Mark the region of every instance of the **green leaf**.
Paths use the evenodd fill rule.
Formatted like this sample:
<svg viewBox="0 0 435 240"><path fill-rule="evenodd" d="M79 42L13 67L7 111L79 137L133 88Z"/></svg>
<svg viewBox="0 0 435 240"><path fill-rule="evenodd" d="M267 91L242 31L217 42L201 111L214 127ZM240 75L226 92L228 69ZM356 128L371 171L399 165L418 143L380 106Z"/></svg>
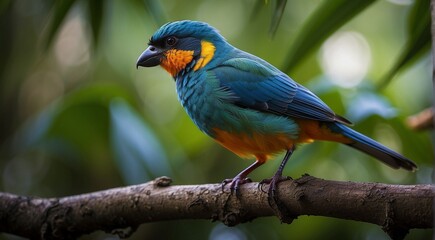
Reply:
<svg viewBox="0 0 435 240"><path fill-rule="evenodd" d="M143 0L145 7L148 12L154 20L159 26L162 25L168 21L165 13L161 4L161 1L149 0Z"/></svg>
<svg viewBox="0 0 435 240"><path fill-rule="evenodd" d="M250 16L250 22L256 21L255 20L263 7L263 5L267 2L263 0L257 0L255 3L253 10Z"/></svg>
<svg viewBox="0 0 435 240"><path fill-rule="evenodd" d="M64 158L68 158L71 156L78 156L78 160L91 160L97 162L107 158L107 154L109 147L108 133L109 125L108 117L109 115L107 107L101 104L98 100L88 99L90 101L81 101L63 105L55 116L45 138L45 142L50 143L52 152L56 152Z"/></svg>
<svg viewBox="0 0 435 240"><path fill-rule="evenodd" d="M404 47L399 56L393 65L384 77L380 80L379 88L383 88L387 85L399 71L410 65L416 61L426 53L430 50L431 42L431 31L430 26L431 22L430 11L430 0L420 0L416 1L410 11L408 18L408 37Z"/></svg>
<svg viewBox="0 0 435 240"><path fill-rule="evenodd" d="M93 43L95 47L98 43L99 38L100 34L100 31L104 14L105 1L101 0L90 0L92 1L88 1L88 14L93 36Z"/></svg>
<svg viewBox="0 0 435 240"><path fill-rule="evenodd" d="M93 85L84 87L73 92L61 101L49 106L35 117L29 120L15 135L12 149L14 153L23 152L27 149L33 149L42 146L46 146L48 151L56 152L65 156L70 155L71 151L66 153L59 153L59 145L68 146L61 149L73 149L76 156L80 155L85 159L91 159L100 158L109 148L109 105L113 98L122 98L130 102L134 102L130 93L118 85L101 85ZM52 145L55 141L58 144Z"/></svg>
<svg viewBox="0 0 435 240"><path fill-rule="evenodd" d="M308 55L319 47L323 41L335 31L376 1L374 0L336 0L334 1L324 1L314 12L304 24L291 47L284 64L283 68L286 72L290 71Z"/></svg>
<svg viewBox="0 0 435 240"><path fill-rule="evenodd" d="M430 16L429 12L430 8L430 0L416 0L418 1L414 1L414 5L413 6L410 10L408 18L408 34L412 35L412 34L416 28L417 29L420 25L423 25L423 18L427 20L428 18L430 21Z"/></svg>
<svg viewBox="0 0 435 240"><path fill-rule="evenodd" d="M84 159L107 159L106 154L109 150L109 105L113 98L122 98L131 101L131 94L118 85L106 84L96 84L83 87L66 96L62 102L58 105L52 120L50 120L48 129L46 134L42 136L42 141L49 142L55 141L66 147L66 149L73 149L76 153L76 155L80 156ZM55 151L59 145L53 147ZM37 128L32 131L39 131Z"/></svg>
<svg viewBox="0 0 435 240"><path fill-rule="evenodd" d="M50 47L53 41L55 36L57 35L58 31L66 16L69 11L74 3L77 1L75 0L59 0L55 2L53 13L54 11L53 16L49 23L50 24L47 37L46 44L45 46L46 50Z"/></svg>
<svg viewBox="0 0 435 240"><path fill-rule="evenodd" d="M346 116L352 116L352 122L356 123L360 122L372 116L379 116L388 119L397 116L397 111L391 104L388 99L380 95L370 91L364 90L366 91L360 91L353 96L348 103L348 107L347 111Z"/></svg>
<svg viewBox="0 0 435 240"><path fill-rule="evenodd" d="M168 160L157 138L137 113L122 99L115 99L110 105L110 122L111 145L116 157L117 162L124 180L129 184L136 184L151 180L153 178L164 175L170 175L170 169Z"/></svg>
<svg viewBox="0 0 435 240"><path fill-rule="evenodd" d="M272 18L271 24L269 30L269 34L273 37L275 34L282 18L282 16L286 6L287 0L277 0L275 4L275 6Z"/></svg>

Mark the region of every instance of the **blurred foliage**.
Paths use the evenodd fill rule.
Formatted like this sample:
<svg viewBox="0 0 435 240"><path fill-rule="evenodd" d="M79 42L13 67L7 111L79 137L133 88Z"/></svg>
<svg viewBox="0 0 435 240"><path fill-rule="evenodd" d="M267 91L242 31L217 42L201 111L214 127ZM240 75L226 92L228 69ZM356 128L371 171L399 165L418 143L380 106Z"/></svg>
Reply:
<svg viewBox="0 0 435 240"><path fill-rule="evenodd" d="M405 45L402 51L398 57L396 61L388 72L383 78L380 84L381 87L385 87L398 71L417 60L430 51L431 43L431 32L430 28L431 24L431 18L430 13L428 10L430 4L430 0L419 0L414 3L412 8L408 16L407 40Z"/></svg>
<svg viewBox="0 0 435 240"><path fill-rule="evenodd" d="M273 14L271 23L269 31L270 35L273 37L275 34L281 21L283 15L287 2L287 0L277 0L273 2L275 3L274 11L274 14Z"/></svg>
<svg viewBox="0 0 435 240"><path fill-rule="evenodd" d="M156 176L169 175L176 184L195 184L217 182L235 175L249 164L221 147L198 130L178 103L173 81L167 73L158 68L135 70L135 63L151 35L160 25L169 20L190 19L205 21L216 27L233 45L259 56L291 73L292 77L316 93L337 112L355 122L355 129L397 150L415 161L420 169L415 173L390 169L369 157L345 146L334 143L320 142L300 147L285 169L285 174L298 177L304 173L327 179L410 184L431 182L433 151L429 133L412 131L403 124L405 118L429 106L432 102L431 63L427 53L429 48L429 5L427 0L355 1L327 0L289 1L229 1L169 1L138 0L128 1L85 1L81 0L31 1L0 1L0 47L2 54L0 63L0 190L13 193L46 197L70 195L148 181ZM130 239L158 238L171 239L265 239L295 238L300 239L375 239L387 237L378 226L322 217L304 216L289 225L283 225L275 218L264 218L232 228L206 221L174 221L142 225ZM367 67L357 63L340 67L351 71L355 65L362 77L352 85L334 80L329 63L341 66L340 55L330 55L331 47L338 44L338 50L347 49L359 59L367 58ZM251 178L257 181L271 176L279 164L280 156L253 173ZM431 230L412 230L408 239L429 239ZM111 236L98 232L82 239L103 239ZM386 86L382 94L376 90L379 85ZM346 72L344 79L350 80ZM12 238L1 234L4 239ZM395 82L389 81L395 75Z"/></svg>
<svg viewBox="0 0 435 240"><path fill-rule="evenodd" d="M353 1L341 0L336 0L332 1L325 1L319 6L316 9L306 21L292 44L284 66L287 72L291 71L295 66L309 54L318 48L325 39L335 31L373 3L376 1L374 0L357 0Z"/></svg>

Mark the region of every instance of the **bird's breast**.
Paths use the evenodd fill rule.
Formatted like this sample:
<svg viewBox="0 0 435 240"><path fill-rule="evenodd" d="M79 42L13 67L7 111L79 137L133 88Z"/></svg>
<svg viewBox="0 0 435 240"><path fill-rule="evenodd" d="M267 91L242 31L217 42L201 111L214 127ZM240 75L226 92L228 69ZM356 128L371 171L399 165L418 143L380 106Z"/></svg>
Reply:
<svg viewBox="0 0 435 240"><path fill-rule="evenodd" d="M233 152L242 157L249 157L253 156L267 160L270 156L283 150L289 149L298 139L299 131L299 127L295 121L289 118L240 107L219 97L223 94L218 93L212 82L208 81L201 81L201 78L187 77L181 79L177 79L177 90L180 101L188 114L196 125L204 132L213 138L222 145Z"/></svg>
<svg viewBox="0 0 435 240"><path fill-rule="evenodd" d="M217 112L213 110L216 104L212 96L212 91L205 81L201 74L189 74L182 77L176 79L176 83L178 98L181 104L185 109L187 113L193 121L200 129L202 131L211 136L211 130L214 118L215 120Z"/></svg>
<svg viewBox="0 0 435 240"><path fill-rule="evenodd" d="M283 133L266 133L254 132L250 133L238 132L230 132L216 128L214 130L215 136L215 140L223 146L238 155L243 158L250 158L254 157L261 161L265 161L272 157L275 154L291 148L295 144L297 143L297 140L292 138L287 134Z"/></svg>

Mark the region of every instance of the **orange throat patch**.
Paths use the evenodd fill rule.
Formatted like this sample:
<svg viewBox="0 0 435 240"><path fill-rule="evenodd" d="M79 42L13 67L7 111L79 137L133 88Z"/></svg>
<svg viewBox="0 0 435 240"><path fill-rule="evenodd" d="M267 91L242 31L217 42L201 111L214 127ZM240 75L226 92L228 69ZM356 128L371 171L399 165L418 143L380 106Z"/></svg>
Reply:
<svg viewBox="0 0 435 240"><path fill-rule="evenodd" d="M172 49L165 52L165 56L160 65L168 72L174 77L182 70L192 61L194 52L193 50L182 50ZM194 72L202 68L210 62L214 55L216 49L214 45L210 42L205 41L201 41L201 51L200 56L197 62L193 68Z"/></svg>
<svg viewBox="0 0 435 240"><path fill-rule="evenodd" d="M182 70L192 61L193 57L194 51L182 50L171 49L171 50L166 51L165 56L160 65L168 72L174 77Z"/></svg>

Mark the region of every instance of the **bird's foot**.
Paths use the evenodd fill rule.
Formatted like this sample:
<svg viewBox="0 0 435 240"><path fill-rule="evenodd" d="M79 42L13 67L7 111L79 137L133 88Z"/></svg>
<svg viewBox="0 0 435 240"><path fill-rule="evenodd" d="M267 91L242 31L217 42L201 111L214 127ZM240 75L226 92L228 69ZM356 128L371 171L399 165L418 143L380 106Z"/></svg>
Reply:
<svg viewBox="0 0 435 240"><path fill-rule="evenodd" d="M268 201L269 205L282 222L287 223L291 223L296 217L285 205L279 198L277 192L278 194L278 184L283 181L292 180L292 178L287 176L288 177L284 177L280 175L276 174L271 178L262 180L259 184L259 189L264 192L263 187L264 184L269 184L268 195Z"/></svg>
<svg viewBox="0 0 435 240"><path fill-rule="evenodd" d="M232 194L234 191L237 195L240 185L242 185L246 183L252 182L253 181L249 178L238 176L237 176L232 179L226 179L222 181L222 191L224 191L225 186L228 185Z"/></svg>
<svg viewBox="0 0 435 240"><path fill-rule="evenodd" d="M266 179L264 179L258 183L258 189L265 193L267 192L263 189L263 187L265 184L269 184L270 185L269 192L269 194L271 190L275 196L276 194L278 183L289 180L294 180L289 176L283 176L275 175L274 177Z"/></svg>

